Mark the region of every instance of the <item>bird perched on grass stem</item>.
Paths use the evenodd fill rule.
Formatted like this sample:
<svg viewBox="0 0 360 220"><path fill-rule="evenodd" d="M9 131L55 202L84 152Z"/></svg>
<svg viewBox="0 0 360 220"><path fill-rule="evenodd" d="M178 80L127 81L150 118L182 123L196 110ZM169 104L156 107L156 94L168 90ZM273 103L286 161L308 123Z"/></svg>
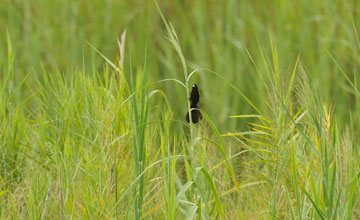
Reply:
<svg viewBox="0 0 360 220"><path fill-rule="evenodd" d="M189 100L190 100L191 114L191 118L193 123L197 123L202 117L201 113L198 107L199 100L200 96L198 86L195 84L193 84L192 87L192 89ZM189 112L187 112L186 117L186 121L189 122L190 122Z"/></svg>

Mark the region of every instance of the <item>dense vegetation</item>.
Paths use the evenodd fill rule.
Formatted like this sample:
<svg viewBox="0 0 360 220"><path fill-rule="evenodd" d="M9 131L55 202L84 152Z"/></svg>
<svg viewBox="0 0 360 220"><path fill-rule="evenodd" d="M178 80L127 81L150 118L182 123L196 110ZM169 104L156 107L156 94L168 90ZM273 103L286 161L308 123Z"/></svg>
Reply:
<svg viewBox="0 0 360 220"><path fill-rule="evenodd" d="M265 219L360 219L360 154L359 150L360 122L360 36L360 2L355 0L252 1L220 0L201 1L179 0L158 2L142 0L133 1L109 0L76 1L60 0L2 0L0 4L0 133L0 219ZM199 86L202 121L196 124L186 123L185 116L191 105L187 102L193 82Z"/></svg>

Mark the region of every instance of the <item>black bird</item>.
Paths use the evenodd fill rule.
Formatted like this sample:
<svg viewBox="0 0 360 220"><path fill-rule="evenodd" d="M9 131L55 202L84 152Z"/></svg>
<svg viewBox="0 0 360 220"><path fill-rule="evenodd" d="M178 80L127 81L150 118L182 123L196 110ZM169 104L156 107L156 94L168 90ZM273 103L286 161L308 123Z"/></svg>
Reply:
<svg viewBox="0 0 360 220"><path fill-rule="evenodd" d="M190 106L192 110L191 111L191 118L193 123L197 123L202 117L201 112L197 109L199 109L198 106L200 96L198 88L199 87L195 84L193 84L192 87L192 89L189 100L190 100ZM189 112L187 112L186 117L186 121L188 122L190 121L189 116Z"/></svg>
<svg viewBox="0 0 360 220"><path fill-rule="evenodd" d="M197 105L199 103L200 93L199 95L199 90L197 84L193 84L192 87L192 89L189 100L190 100L191 104Z"/></svg>

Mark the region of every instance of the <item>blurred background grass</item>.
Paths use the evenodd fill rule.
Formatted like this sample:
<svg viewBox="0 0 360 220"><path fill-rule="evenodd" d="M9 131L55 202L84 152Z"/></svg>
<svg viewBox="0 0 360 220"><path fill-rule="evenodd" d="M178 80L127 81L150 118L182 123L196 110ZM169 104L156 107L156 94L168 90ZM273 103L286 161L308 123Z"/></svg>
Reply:
<svg viewBox="0 0 360 220"><path fill-rule="evenodd" d="M250 51L256 63L262 63L259 47L263 47L267 55L271 57L269 34L278 48L279 61L284 77L290 72L298 54L313 86L328 103L333 103L342 126L348 122L349 111L356 112L360 110L355 104L355 98L347 82L324 49L326 47L352 81L359 72L359 43L356 37L359 27L360 1L352 1L250 1L195 1L178 0L159 2L164 14L174 26L177 31L186 59L193 67L198 66L216 71L232 82L252 100L258 105L265 105L265 100L259 95L264 89L264 83L260 80L245 50ZM86 45L87 40L96 47L105 55L115 61L118 53L116 42L123 30L127 29L126 50L126 70L144 63L146 50L148 59L148 68L150 81L166 78L182 78L181 67L177 56L167 42L165 29L153 1L137 1L95 0L90 3L84 0L73 1L19 0L15 1L5 0L0 2L0 46L0 68L5 69L7 61L6 46L6 32L10 32L15 58L16 83L29 73L31 82L33 75L41 76L42 71L60 71L65 74L71 69L95 67L100 70L105 62ZM234 128L242 125L234 121L229 122L226 117L233 114L247 113L251 111L247 105L215 78L201 74L195 81L199 84L202 94L202 105L219 123L220 128ZM184 117L183 106L176 106L177 101L186 102L179 88L168 85L165 90L177 116ZM264 73L264 65L259 65L259 71ZM357 119L359 114L353 114Z"/></svg>

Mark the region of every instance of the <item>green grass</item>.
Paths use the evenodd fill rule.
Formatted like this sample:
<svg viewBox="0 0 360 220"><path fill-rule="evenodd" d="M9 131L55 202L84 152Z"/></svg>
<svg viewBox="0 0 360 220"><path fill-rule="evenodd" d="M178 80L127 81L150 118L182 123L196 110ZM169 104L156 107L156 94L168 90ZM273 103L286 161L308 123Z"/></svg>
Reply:
<svg viewBox="0 0 360 220"><path fill-rule="evenodd" d="M359 61L360 47L360 4L356 1L237 1L233 0L221 1L127 1L103 0L85 1L5 0L0 3L0 104L0 219L360 219L360 203L359 199L360 175L359 129L360 121ZM198 124L187 124L184 117L191 107L187 101L192 83L197 83L200 89L200 109L204 119Z"/></svg>

